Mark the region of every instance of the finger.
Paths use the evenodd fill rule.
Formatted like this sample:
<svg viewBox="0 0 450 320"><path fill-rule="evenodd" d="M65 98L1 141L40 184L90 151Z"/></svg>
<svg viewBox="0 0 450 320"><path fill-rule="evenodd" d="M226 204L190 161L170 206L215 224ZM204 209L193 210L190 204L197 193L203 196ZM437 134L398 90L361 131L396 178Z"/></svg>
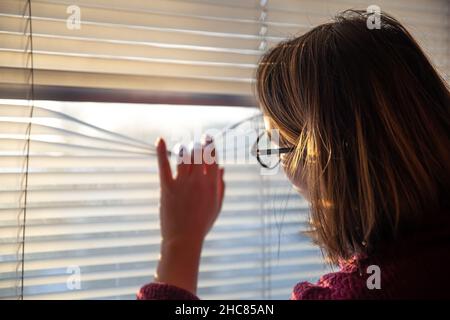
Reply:
<svg viewBox="0 0 450 320"><path fill-rule="evenodd" d="M179 148L178 152L178 156L177 175L177 179L181 179L184 177L188 176L190 169L191 158L189 153L186 147L182 145Z"/></svg>
<svg viewBox="0 0 450 320"><path fill-rule="evenodd" d="M173 178L169 161L167 151L166 145L163 139L162 138L158 138L156 145L158 163L159 171L160 182L162 187L168 187L172 184Z"/></svg>
<svg viewBox="0 0 450 320"><path fill-rule="evenodd" d="M193 174L198 175L203 174L203 170L202 151L202 145L199 143L195 143L192 145L191 154L191 167L190 174L193 175Z"/></svg>
<svg viewBox="0 0 450 320"><path fill-rule="evenodd" d="M222 211L221 210L224 198L225 191L224 172L224 168L220 168L218 171L219 178L218 181L218 194L219 200L218 198L219 205L218 212Z"/></svg>
<svg viewBox="0 0 450 320"><path fill-rule="evenodd" d="M209 173L214 176L217 175L218 166L217 162L215 145L213 139L209 136L207 135L203 137L202 153L204 164L204 170L205 174Z"/></svg>

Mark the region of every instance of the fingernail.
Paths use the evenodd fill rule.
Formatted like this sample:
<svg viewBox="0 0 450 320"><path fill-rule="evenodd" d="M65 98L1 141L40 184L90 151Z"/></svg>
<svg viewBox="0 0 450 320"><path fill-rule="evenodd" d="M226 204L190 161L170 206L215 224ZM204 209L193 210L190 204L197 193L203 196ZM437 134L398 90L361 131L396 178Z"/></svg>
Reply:
<svg viewBox="0 0 450 320"><path fill-rule="evenodd" d="M163 138L159 137L155 140L155 147L158 147L162 139Z"/></svg>

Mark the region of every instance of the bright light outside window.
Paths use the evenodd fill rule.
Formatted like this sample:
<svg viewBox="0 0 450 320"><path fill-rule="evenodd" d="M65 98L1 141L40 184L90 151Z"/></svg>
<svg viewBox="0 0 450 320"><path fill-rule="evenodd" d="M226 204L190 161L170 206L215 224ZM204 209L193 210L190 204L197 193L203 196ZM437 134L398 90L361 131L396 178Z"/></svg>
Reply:
<svg viewBox="0 0 450 320"><path fill-rule="evenodd" d="M149 151L156 137L163 134L171 145L183 141L179 136L189 134L184 144L210 128L220 129L255 115L258 111L247 108L138 105L90 103L45 102L36 102L33 128L31 134L26 227L24 271L24 298L79 298L83 299L104 298L134 298L138 287L152 279L159 252L158 191L157 165L153 156L145 153L147 142ZM306 230L307 204L291 188L282 174L260 175L260 167L253 161L228 159L226 170L227 189L223 211L216 225L205 242L200 274L199 293L203 298L245 298L249 299L288 298L292 284L299 279L315 280L324 270L321 254L299 231ZM10 234L2 232L2 287L0 293L5 298L14 296L16 288L7 285L16 277L15 270L21 262L16 256L16 243L17 209L13 207L16 194L4 183L2 193L15 197L1 199L11 206L2 216L3 231L11 230ZM11 150L3 149L4 157L9 152L8 162L3 165L2 176L14 175L22 170L12 160ZM9 101L8 108L21 108L17 101ZM100 131L86 125L85 122L109 131ZM107 132L121 133L121 137L114 137ZM217 138L218 151L223 142Z"/></svg>

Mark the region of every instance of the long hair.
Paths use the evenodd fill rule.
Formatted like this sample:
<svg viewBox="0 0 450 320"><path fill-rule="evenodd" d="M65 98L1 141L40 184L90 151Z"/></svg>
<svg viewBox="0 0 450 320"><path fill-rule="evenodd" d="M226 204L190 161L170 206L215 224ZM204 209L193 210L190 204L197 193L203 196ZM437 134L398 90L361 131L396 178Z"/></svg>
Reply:
<svg viewBox="0 0 450 320"><path fill-rule="evenodd" d="M311 234L333 262L349 258L354 254L371 252L384 242L394 240L400 233L420 227L421 221L440 215L448 215L448 190L450 190L449 121L450 94L448 85L434 68L411 34L394 18L386 14L381 15L381 29L367 29L367 16L366 12L350 10L339 14L332 22L323 24L298 37L283 42L269 50L262 58L257 71L257 95L263 113L280 132L282 139L296 150L286 159L288 173L304 181L311 205Z"/></svg>

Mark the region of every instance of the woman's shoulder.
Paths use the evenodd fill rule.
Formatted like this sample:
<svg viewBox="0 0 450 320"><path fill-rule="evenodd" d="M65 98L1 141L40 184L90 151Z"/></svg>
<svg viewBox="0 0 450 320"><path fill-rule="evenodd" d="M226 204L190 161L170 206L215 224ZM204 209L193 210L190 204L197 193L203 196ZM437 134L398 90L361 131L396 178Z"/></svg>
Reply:
<svg viewBox="0 0 450 320"><path fill-rule="evenodd" d="M293 300L314 299L385 299L450 298L450 274L447 269L450 264L450 232L433 232L432 237L417 233L391 244L388 249L369 256L360 255L341 263L339 271L326 274L320 278L317 283L301 282L295 286L291 296Z"/></svg>
<svg viewBox="0 0 450 320"><path fill-rule="evenodd" d="M342 262L339 271L326 274L321 277L317 283L303 282L296 284L291 295L291 300L318 300L329 299L333 300L346 299L370 299L374 294L370 291L375 288L370 289L367 285L367 279L371 274L367 272L367 268L365 268L359 263L361 260L355 257L348 261Z"/></svg>

